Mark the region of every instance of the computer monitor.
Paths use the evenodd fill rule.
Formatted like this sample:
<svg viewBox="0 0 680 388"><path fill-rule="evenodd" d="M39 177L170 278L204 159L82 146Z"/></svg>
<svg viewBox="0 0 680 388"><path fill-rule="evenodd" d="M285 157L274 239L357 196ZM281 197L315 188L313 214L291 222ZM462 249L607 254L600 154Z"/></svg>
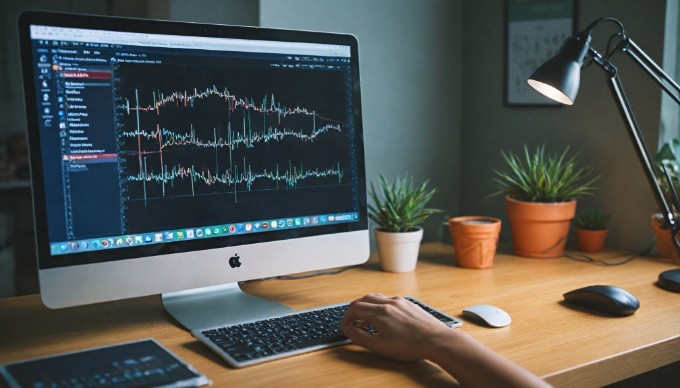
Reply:
<svg viewBox="0 0 680 388"><path fill-rule="evenodd" d="M18 21L23 70L40 288L43 302L51 309L161 293L167 310L189 329L276 311L275 305L264 300L254 301L237 287L239 281L359 264L368 259L369 247L357 40L351 35L27 11Z"/></svg>

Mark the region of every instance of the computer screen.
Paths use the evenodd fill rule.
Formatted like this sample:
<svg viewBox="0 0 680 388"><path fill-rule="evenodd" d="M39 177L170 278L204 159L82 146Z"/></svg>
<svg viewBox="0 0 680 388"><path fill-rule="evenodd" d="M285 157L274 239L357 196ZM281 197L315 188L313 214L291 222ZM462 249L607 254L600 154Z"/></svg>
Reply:
<svg viewBox="0 0 680 388"><path fill-rule="evenodd" d="M361 263L367 259L369 251L357 40L351 35L117 18L29 11L20 16L19 27L25 92L40 285L43 302L52 308L210 286L258 278Z"/></svg>

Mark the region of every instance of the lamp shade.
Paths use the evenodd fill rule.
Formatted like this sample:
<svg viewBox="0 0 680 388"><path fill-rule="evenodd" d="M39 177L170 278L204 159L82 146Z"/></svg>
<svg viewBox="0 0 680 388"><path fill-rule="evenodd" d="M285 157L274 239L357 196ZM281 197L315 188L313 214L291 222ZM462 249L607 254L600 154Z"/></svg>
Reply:
<svg viewBox="0 0 680 388"><path fill-rule="evenodd" d="M566 105L572 105L578 92L580 80L580 68L582 64L589 47L590 35L577 35L579 36L569 38L560 50L558 54L553 57L540 66L531 76L528 80L529 85L547 97L551 99Z"/></svg>

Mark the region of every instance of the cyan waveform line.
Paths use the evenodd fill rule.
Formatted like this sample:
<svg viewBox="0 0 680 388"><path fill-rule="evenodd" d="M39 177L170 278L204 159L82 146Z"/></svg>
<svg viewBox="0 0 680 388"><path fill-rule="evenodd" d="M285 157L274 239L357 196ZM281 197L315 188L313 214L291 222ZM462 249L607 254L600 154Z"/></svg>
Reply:
<svg viewBox="0 0 680 388"><path fill-rule="evenodd" d="M214 84L213 86L202 90L194 88L193 93L175 91L169 94L162 93L160 90L152 92L153 96L153 103L143 106L137 102L134 106L130 106L130 101L126 98L123 107L129 115L131 111L155 111L158 116L162 107L172 104L176 106L190 107L194 107L197 100L201 100L210 97L217 97L223 99L229 110L234 111L239 109L252 111L264 114L276 114L279 121L289 115L304 115L318 117L328 121L334 121L321 117L312 110L311 111L304 107L297 106L293 108L277 103L273 94L269 98L265 95L259 105L255 102L253 98L240 98L230 93L226 86L221 92ZM139 90L135 89L136 96Z"/></svg>
<svg viewBox="0 0 680 388"><path fill-rule="evenodd" d="M144 161L144 170L135 175L129 175L127 179L131 182L142 182L144 186L144 200L147 201L147 183L154 183L162 186L162 193L164 197L166 184L173 188L177 180L190 183L193 197L195 194L195 184L199 183L209 186L221 184L230 187L229 191L236 192L237 185L245 185L248 191L252 191L252 187L258 180L270 180L279 190L279 183L284 183L286 188L293 188L298 187L298 182L314 178L334 178L341 184L344 173L339 162L335 165L325 168L305 169L302 163L298 166L289 161L287 168L281 172L278 162L273 170L253 171L251 166L243 159L242 170L235 166L230 170L217 174L207 170L198 170L193 166L175 165L170 168L166 165L161 172L147 171L145 156Z"/></svg>
<svg viewBox="0 0 680 388"><path fill-rule="evenodd" d="M297 187L300 181L315 178L337 178L338 182L342 182L343 172L339 164L326 168L305 169L302 165L295 166L289 161L285 171L280 171L278 162L273 170L253 171L244 158L242 166L232 163L232 151L239 147L253 148L259 143L279 142L287 138L293 138L305 142L316 142L319 137L332 131L342 132L342 122L321 117L312 110L302 107L289 108L276 102L273 93L270 98L264 97L258 106L252 98L248 99L238 98L230 93L226 87L221 91L214 85L201 91L194 89L193 93L174 92L166 95L160 92L153 92L153 103L148 105L139 103L139 90L135 88L135 98L133 107L127 98L120 108L125 109L128 115L134 113L136 117L136 130L120 132L123 138L136 138L139 169L138 174L128 174L128 182L142 182L144 200L146 206L148 190L147 184L156 184L161 186L162 196L166 197L166 186L173 189L177 180L190 183L191 195L195 195L196 183L208 186L221 184L225 186L225 192L233 191L236 202L237 186L244 185L249 192L257 181L270 180L278 191L280 185L290 188ZM226 138L217 138L217 129L213 128L213 138L198 138L192 123L188 132L179 133L163 128L157 122L155 130L150 131L142 129L139 112L155 112L159 116L162 108L171 104L191 108L195 107L196 100L214 97L223 99L229 111L244 110L242 131L233 131L231 119L227 120L227 131ZM196 170L194 165L177 164L170 167L163 162L164 148L188 145L215 149L215 172L208 169ZM281 119L289 115L305 115L311 118L311 130L308 134L300 130L267 126L265 117L275 114L278 118L278 123L281 127ZM218 148L228 147L228 168L220 171L218 161ZM253 130L251 123L251 112L262 114L262 130ZM149 170L147 166L147 158L149 154L159 154L157 170ZM142 149L142 138L147 142L153 142L152 146L153 150ZM317 128L317 119L321 120L324 124Z"/></svg>
<svg viewBox="0 0 680 388"><path fill-rule="evenodd" d="M318 128L314 128L309 134L305 134L302 130L296 130L285 128L281 129L269 127L266 131L260 132L253 132L244 128L244 130L235 132L231 129L231 124L228 124L226 139L217 137L214 130L212 139L201 139L196 135L196 131L192 123L188 132L183 133L179 133L163 128L158 128L153 131L149 131L138 129L131 131L122 131L121 136L127 138L139 138L140 136L147 140L153 140L162 139L162 150L174 146L182 146L193 145L202 148L227 148L234 150L241 146L248 148L253 148L259 143L279 142L287 138L293 138L305 142L316 142L320 136L332 131L341 132L342 128L338 125L334 124L328 124Z"/></svg>

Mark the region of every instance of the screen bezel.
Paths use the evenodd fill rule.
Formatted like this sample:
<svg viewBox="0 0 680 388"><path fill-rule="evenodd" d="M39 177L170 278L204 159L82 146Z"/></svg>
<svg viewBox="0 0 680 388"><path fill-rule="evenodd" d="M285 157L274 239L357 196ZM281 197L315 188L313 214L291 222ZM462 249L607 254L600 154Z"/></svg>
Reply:
<svg viewBox="0 0 680 388"><path fill-rule="evenodd" d="M19 16L19 32L28 123L28 134L36 236L36 244L39 269L62 268L77 265L97 264L104 262L216 249L342 233L347 233L367 230L364 155L362 140L357 142L357 178L360 208L360 218L358 222L241 235L130 247L115 250L91 251L55 256L51 254L47 223L47 213L40 141L38 113L34 84L34 73L30 33L30 25L36 25L118 31L223 38L251 39L290 42L303 42L348 45L351 49L351 62L353 78L353 110L356 138L361 140L363 136L359 79L358 46L356 39L353 35L262 28L162 21L33 11L28 11Z"/></svg>

